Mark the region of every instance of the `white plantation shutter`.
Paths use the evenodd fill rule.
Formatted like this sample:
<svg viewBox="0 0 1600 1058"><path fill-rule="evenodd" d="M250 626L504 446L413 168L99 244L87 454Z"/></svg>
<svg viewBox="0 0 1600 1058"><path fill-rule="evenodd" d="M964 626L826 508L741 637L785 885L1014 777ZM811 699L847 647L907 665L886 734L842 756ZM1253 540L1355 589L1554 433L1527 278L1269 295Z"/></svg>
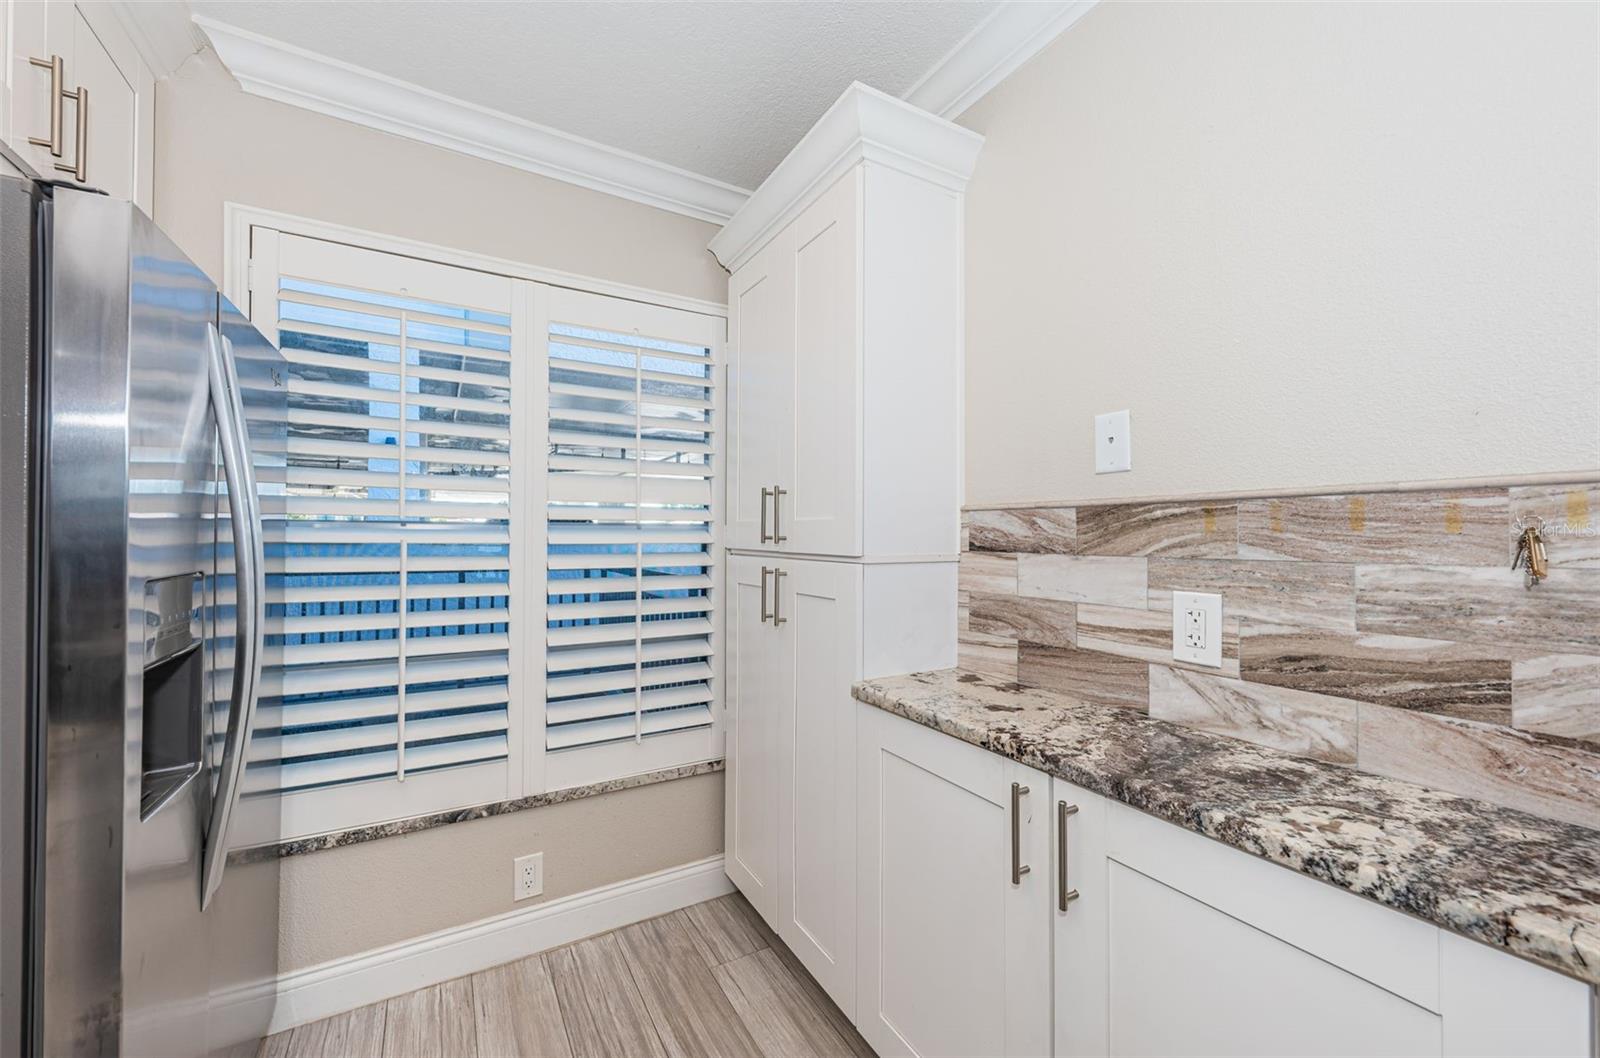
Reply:
<svg viewBox="0 0 1600 1058"><path fill-rule="evenodd" d="M716 548L720 507L717 354L720 348L721 319L593 295L552 290L545 322L547 357L547 519L545 671L545 766L551 787L715 757L720 753L714 725L719 709L720 574Z"/></svg>
<svg viewBox="0 0 1600 1058"><path fill-rule="evenodd" d="M262 697L247 767L239 843L285 839L477 805L720 757L720 364L725 318L596 294L255 226L251 227L251 319L278 343L288 369L288 425L281 453L257 469L266 527L267 620ZM218 580L218 636L232 637L232 578Z"/></svg>
<svg viewBox="0 0 1600 1058"><path fill-rule="evenodd" d="M267 558L267 636L262 700L245 784L246 793L299 792L368 784L362 814L384 818L507 796L513 708L514 534L521 530L513 459L525 458L513 432L512 280L273 232L276 327L280 349L289 364L287 466L263 473Z"/></svg>

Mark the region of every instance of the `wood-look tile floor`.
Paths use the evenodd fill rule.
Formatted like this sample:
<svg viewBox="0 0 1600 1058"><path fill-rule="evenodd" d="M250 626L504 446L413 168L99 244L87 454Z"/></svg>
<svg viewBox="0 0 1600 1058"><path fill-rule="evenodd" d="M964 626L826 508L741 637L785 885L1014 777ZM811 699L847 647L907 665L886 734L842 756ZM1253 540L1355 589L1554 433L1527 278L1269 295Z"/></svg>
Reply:
<svg viewBox="0 0 1600 1058"><path fill-rule="evenodd" d="M260 1058L535 1058L872 1058L873 1052L840 1011L742 897L735 893L563 947L289 1030L262 1040Z"/></svg>

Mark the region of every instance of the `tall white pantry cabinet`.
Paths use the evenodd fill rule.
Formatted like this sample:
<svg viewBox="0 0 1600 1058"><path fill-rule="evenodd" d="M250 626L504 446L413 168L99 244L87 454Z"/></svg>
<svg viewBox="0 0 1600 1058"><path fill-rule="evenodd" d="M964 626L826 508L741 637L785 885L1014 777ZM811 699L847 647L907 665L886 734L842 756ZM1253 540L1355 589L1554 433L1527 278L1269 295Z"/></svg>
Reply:
<svg viewBox="0 0 1600 1058"><path fill-rule="evenodd" d="M982 143L981 136L856 83L834 104L709 245L730 272L727 479L727 871L734 882L844 1011L853 1016L856 1003L856 714L849 686L862 679L954 665L961 453L963 193Z"/></svg>

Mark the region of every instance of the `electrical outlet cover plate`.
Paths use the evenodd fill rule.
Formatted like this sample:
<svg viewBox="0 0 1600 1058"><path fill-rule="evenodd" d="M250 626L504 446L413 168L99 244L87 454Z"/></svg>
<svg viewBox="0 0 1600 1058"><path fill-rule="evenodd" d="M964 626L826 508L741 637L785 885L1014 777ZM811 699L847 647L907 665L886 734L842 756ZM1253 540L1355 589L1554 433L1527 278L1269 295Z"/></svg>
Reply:
<svg viewBox="0 0 1600 1058"><path fill-rule="evenodd" d="M534 853L514 859L514 883L513 900L518 901L541 895L543 891L543 874L542 853Z"/></svg>
<svg viewBox="0 0 1600 1058"><path fill-rule="evenodd" d="M1222 666L1221 646L1222 634L1222 595L1214 594L1173 591L1173 659L1199 665L1218 668Z"/></svg>
<svg viewBox="0 0 1600 1058"><path fill-rule="evenodd" d="M1114 412L1095 416L1095 472L1099 474L1131 471L1131 416L1128 410Z"/></svg>

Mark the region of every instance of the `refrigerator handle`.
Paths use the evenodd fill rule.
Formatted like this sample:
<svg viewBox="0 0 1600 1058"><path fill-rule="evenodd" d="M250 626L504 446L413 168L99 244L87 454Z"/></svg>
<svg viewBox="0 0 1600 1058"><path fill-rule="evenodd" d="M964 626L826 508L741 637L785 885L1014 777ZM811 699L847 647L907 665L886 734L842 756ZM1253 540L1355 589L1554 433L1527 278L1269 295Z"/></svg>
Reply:
<svg viewBox="0 0 1600 1058"><path fill-rule="evenodd" d="M208 324L209 388L218 427L229 506L235 560L236 590L235 649L229 716L218 782L205 841L201 907L208 906L220 883L227 857L229 823L237 803L250 737L254 728L261 667L262 632L264 623L264 556L259 503L231 342L212 324Z"/></svg>

